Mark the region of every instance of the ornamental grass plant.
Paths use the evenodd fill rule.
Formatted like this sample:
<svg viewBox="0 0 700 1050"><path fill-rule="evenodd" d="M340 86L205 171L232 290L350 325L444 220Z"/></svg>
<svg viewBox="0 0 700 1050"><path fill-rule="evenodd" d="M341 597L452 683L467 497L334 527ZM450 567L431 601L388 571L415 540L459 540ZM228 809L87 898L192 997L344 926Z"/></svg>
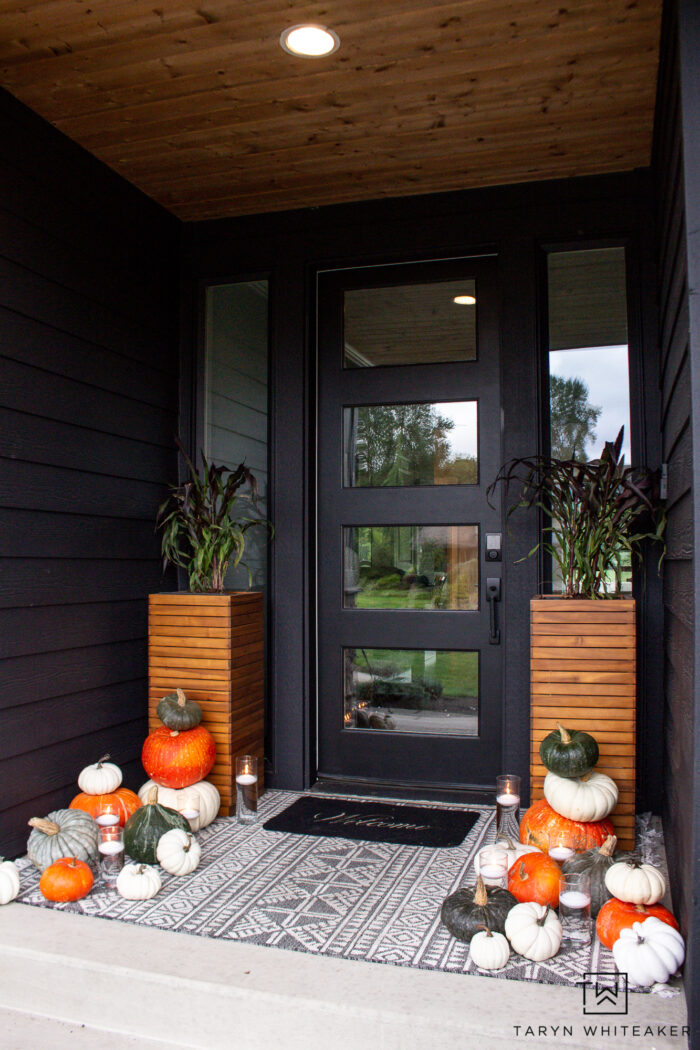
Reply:
<svg viewBox="0 0 700 1050"><path fill-rule="evenodd" d="M188 456L180 440L176 438L176 443L188 469L189 479L182 484L170 486L170 494L157 511L156 528L162 530L161 546L164 571L169 563L183 568L188 574L190 592L222 592L227 571L241 565L248 570L249 587L251 582L251 572L242 560L249 532L254 527L266 528L271 535L272 527L257 510L258 490L256 478L242 461L235 469L209 462L201 452L203 466L201 475ZM248 491L239 491L247 485Z"/></svg>
<svg viewBox="0 0 700 1050"><path fill-rule="evenodd" d="M613 597L621 592L623 575L635 558L640 558L643 542L648 540L661 545L661 559L666 518L663 502L659 499L659 472L642 466L626 466L621 451L624 433L622 427L615 441L606 443L599 459L587 461L557 459L545 456L517 458L505 463L486 492L489 503L498 485L502 484L507 492L517 486L519 499L508 508L507 519L519 509L537 507L542 511L546 524L542 541L529 552L529 557L541 548L549 554L560 573L564 597L597 598Z"/></svg>

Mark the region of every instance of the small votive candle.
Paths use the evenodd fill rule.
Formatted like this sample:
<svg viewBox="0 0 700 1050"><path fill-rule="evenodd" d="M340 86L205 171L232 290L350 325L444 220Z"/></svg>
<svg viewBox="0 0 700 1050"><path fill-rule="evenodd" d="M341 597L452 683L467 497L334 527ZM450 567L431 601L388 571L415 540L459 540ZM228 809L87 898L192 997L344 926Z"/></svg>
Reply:
<svg viewBox="0 0 700 1050"><path fill-rule="evenodd" d="M563 862L571 858L575 854L575 850L572 848L563 844L558 844L549 848L548 853L551 858L558 862Z"/></svg>

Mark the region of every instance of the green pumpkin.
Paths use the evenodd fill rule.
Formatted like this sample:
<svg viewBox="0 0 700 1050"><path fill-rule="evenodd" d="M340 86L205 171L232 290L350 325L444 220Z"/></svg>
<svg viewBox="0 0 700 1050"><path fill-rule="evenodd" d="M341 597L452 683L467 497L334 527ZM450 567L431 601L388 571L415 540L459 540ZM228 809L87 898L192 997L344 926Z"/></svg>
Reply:
<svg viewBox="0 0 700 1050"><path fill-rule="evenodd" d="M540 758L548 770L562 777L575 778L584 776L593 769L599 759L599 749L596 740L589 734L583 731L566 729L559 724L557 729L544 738L540 746Z"/></svg>
<svg viewBox="0 0 700 1050"><path fill-rule="evenodd" d="M499 887L486 887L479 876L475 889L460 888L444 900L441 910L441 921L452 935L460 940L468 942L480 928L486 927L493 932L504 933L506 915L518 902L512 893Z"/></svg>
<svg viewBox="0 0 700 1050"><path fill-rule="evenodd" d="M154 786L149 794L147 802L130 816L124 827L124 841L126 853L136 862L155 865L158 863L156 853L158 842L162 835L175 827L190 832L190 825L186 818L175 810L160 805L157 801L158 788Z"/></svg>
<svg viewBox="0 0 700 1050"><path fill-rule="evenodd" d="M65 857L74 857L89 864L96 859L98 851L98 827L90 815L81 810L68 808L50 812L46 818L31 818L29 824L33 829L28 839L27 852L31 861L42 872L56 860Z"/></svg>
<svg viewBox="0 0 700 1050"><path fill-rule="evenodd" d="M605 877L606 873L613 863L623 859L626 855L614 852L618 840L614 835L610 835L600 847L596 847L577 854L562 864L562 872L575 874L586 873L590 875L591 907L591 914L594 919L606 901L612 897L605 884Z"/></svg>
<svg viewBox="0 0 700 1050"><path fill-rule="evenodd" d="M166 727L172 730L183 731L196 727L201 721L203 712L201 706L195 701L187 699L183 690L178 687L176 691L167 695L160 700L156 710L157 716Z"/></svg>

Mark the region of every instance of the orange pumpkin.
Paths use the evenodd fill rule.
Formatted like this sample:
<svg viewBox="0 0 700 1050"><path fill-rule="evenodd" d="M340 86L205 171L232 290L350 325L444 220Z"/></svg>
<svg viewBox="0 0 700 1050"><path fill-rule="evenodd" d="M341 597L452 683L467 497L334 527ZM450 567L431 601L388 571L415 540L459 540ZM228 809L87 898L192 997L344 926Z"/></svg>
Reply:
<svg viewBox="0 0 700 1050"><path fill-rule="evenodd" d="M545 853L532 853L517 858L509 870L507 889L520 902L534 902L556 908L559 902L559 879L561 870L558 864Z"/></svg>
<svg viewBox="0 0 700 1050"><path fill-rule="evenodd" d="M133 812L140 807L142 803L137 794L126 788L120 788L111 793L97 794L78 793L70 803L69 808L79 809L86 812L95 819L101 813L106 811L115 813L119 818L120 826L124 825Z"/></svg>
<svg viewBox="0 0 700 1050"><path fill-rule="evenodd" d="M189 786L205 778L213 767L216 756L216 747L213 737L205 727L199 725L189 730L181 731L169 729L165 726L160 726L148 735L142 750L142 763L147 774L155 783L165 787L178 789Z"/></svg>
<svg viewBox="0 0 700 1050"><path fill-rule="evenodd" d="M40 890L46 899L55 902L77 901L88 894L93 885L94 879L91 869L85 862L72 857L64 857L55 861L45 869L41 877L39 885Z"/></svg>
<svg viewBox="0 0 700 1050"><path fill-rule="evenodd" d="M596 932L602 944L611 949L619 937L622 929L629 928L636 922L642 922L649 917L655 917L668 924L679 932L679 925L675 918L669 910L658 904L648 906L621 901L613 897L604 904L599 913L596 922Z"/></svg>
<svg viewBox="0 0 700 1050"><path fill-rule="evenodd" d="M520 824L520 841L526 844L536 846L546 853L552 845L566 845L579 853L603 844L608 836L614 834L614 826L609 819L593 822L584 822L571 820L560 815L543 799L533 804L526 812Z"/></svg>

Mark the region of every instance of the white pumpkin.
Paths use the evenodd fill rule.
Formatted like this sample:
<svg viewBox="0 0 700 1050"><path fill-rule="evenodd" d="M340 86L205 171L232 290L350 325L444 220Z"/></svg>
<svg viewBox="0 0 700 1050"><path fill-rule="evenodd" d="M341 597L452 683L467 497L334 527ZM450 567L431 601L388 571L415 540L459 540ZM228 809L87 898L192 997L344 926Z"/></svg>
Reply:
<svg viewBox="0 0 700 1050"><path fill-rule="evenodd" d="M623 928L612 949L616 965L621 972L626 972L631 984L641 987L648 987L656 983L665 983L681 966L685 957L684 941L680 933L668 924L655 917L650 917L642 922L633 924L631 928Z"/></svg>
<svg viewBox="0 0 700 1050"><path fill-rule="evenodd" d="M18 896L20 888L20 879L19 872L16 866L13 862L4 860L0 857L0 905L4 905L12 901Z"/></svg>
<svg viewBox="0 0 700 1050"><path fill-rule="evenodd" d="M609 892L615 897L625 902L646 905L653 905L660 901L664 896L666 888L664 878L660 870L652 865L629 860L615 863L607 871L605 877L605 885Z"/></svg>
<svg viewBox="0 0 700 1050"><path fill-rule="evenodd" d="M549 771L544 780L544 793L546 800L553 809L562 816L571 820L588 822L599 821L607 818L618 803L618 787L608 775L594 771L582 778L566 778Z"/></svg>
<svg viewBox="0 0 700 1050"><path fill-rule="evenodd" d="M108 761L110 755L105 755L95 763L87 766L80 773L78 777L78 785L82 792L89 794L105 794L115 792L122 783L122 772L118 766Z"/></svg>
<svg viewBox="0 0 700 1050"><path fill-rule="evenodd" d="M207 781L200 781L188 787L180 789L166 788L155 784L154 780L148 780L139 790L138 794L142 802L146 802L150 790L153 786L158 786L158 801L161 805L174 809L179 812L192 809L199 809L199 819L191 825L193 830L197 831L209 825L217 816L221 803L219 792L215 785Z"/></svg>
<svg viewBox="0 0 700 1050"><path fill-rule="evenodd" d="M518 858L524 855L535 852L542 852L537 846L518 843L514 843L508 836L501 836L496 839L495 845L505 850L507 857L508 870ZM481 851L478 852L474 862L475 871L477 876L481 873L480 868L480 861Z"/></svg>
<svg viewBox="0 0 700 1050"><path fill-rule="evenodd" d="M116 887L118 893L124 898L130 900L146 900L155 896L161 888L162 882L160 874L154 866L143 864L130 863L124 866L117 878Z"/></svg>
<svg viewBox="0 0 700 1050"><path fill-rule="evenodd" d="M505 933L514 951L532 961L544 961L556 955L561 945L562 937L562 927L557 915L549 907L533 902L516 904L509 912L505 921Z"/></svg>
<svg viewBox="0 0 700 1050"><path fill-rule="evenodd" d="M201 855L201 848L193 835L179 828L174 828L161 836L157 844L156 853L159 864L170 874L180 876L192 873L198 866Z"/></svg>
<svg viewBox="0 0 700 1050"><path fill-rule="evenodd" d="M510 949L507 939L503 934L485 929L475 933L470 942L471 959L477 967L487 970L499 970L505 966L510 956Z"/></svg>

